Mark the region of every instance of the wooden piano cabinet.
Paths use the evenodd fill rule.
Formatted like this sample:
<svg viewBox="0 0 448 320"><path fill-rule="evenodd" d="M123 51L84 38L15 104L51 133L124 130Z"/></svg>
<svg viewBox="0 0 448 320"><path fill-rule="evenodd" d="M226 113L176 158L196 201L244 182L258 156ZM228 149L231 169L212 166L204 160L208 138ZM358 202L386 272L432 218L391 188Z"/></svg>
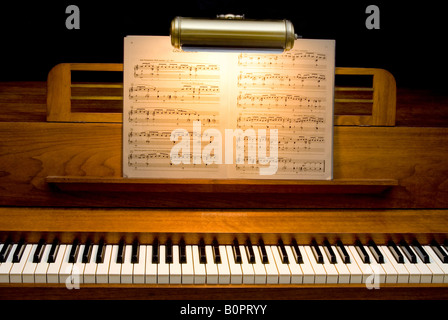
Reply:
<svg viewBox="0 0 448 320"><path fill-rule="evenodd" d="M0 284L0 299L53 300L90 300L202 300L206 299L213 300L325 300L437 300L448 299L448 289L446 285L431 284L427 285L419 284L400 284L396 285L386 284L381 284L379 289L367 289L364 284L356 284L335 285L331 284L313 285L135 285L123 284L117 285L109 284L105 285L81 284L79 289L67 289L65 284L52 285L48 284L18 284L14 285Z"/></svg>
<svg viewBox="0 0 448 320"><path fill-rule="evenodd" d="M384 245L391 239L395 241L417 239L422 243L429 243L433 239L443 242L448 236L448 215L446 210L369 210L365 209L351 210L334 209L318 210L231 210L151 209L29 208L0 208L0 241L4 242L8 236L15 241L23 238L28 242L38 242L42 237L49 242L55 237L68 244L76 237L83 243L88 237L95 242L102 238L108 243L117 243L124 238L127 244L138 238L141 244L150 244L156 236L162 244L169 238L175 243L183 238L187 244L197 244L201 238L208 244L215 238L222 244L231 244L236 237L243 244L248 237L255 244L261 237L267 245L275 245L280 238L287 244L293 237L300 244L308 245L312 239L322 242L326 238L332 243L339 239L346 244L353 244L356 239L366 242L372 238L378 245ZM274 299L284 297L294 299L448 299L448 284L381 284L379 289L367 289L364 284L262 285L174 285L80 284L80 288L70 290L63 284L0 284L0 299L189 299Z"/></svg>
<svg viewBox="0 0 448 320"><path fill-rule="evenodd" d="M427 245L433 238L441 242L448 238L448 113L446 97L440 99L422 91L396 89L393 77L387 72L370 69L338 68L340 74L360 73L374 77L372 88L336 88L335 110L342 112L335 115L333 166L334 180L325 182L302 181L298 182L196 181L125 181L122 177L122 129L121 118L122 84L112 83L96 85L88 83L72 83L69 72L83 70L106 70L121 72L121 64L61 64L50 73L48 83L27 82L0 83L0 243L10 236L15 242L22 238L29 242L57 237L64 243L71 243L76 236L81 242L89 238L95 241L103 238L111 244L123 239L130 243L137 237L142 244L150 244L156 236L160 241L184 239L187 244L197 244L201 238L209 243L216 238L220 244L230 244L236 237L241 243L249 238L255 244L261 237L266 244L276 244L280 238L286 243L294 238L301 244L328 239L332 244L338 239L349 245L358 239L364 242L373 239L378 245L393 241L417 239ZM381 284L380 289L369 290L363 285L115 285L80 285L80 289L68 290L64 284L0 284L0 299L272 299L283 297L290 299L448 299L448 284ZM348 103L357 115L343 111Z"/></svg>

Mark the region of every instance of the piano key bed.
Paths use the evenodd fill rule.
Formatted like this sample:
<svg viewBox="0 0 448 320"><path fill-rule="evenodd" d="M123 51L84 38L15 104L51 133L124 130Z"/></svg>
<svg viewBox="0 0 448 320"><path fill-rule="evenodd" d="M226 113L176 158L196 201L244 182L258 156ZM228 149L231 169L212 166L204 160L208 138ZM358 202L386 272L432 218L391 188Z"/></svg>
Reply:
<svg viewBox="0 0 448 320"><path fill-rule="evenodd" d="M27 243L24 239L14 242L9 239L0 244L0 295L24 293L23 288L31 289L32 293L72 299L81 293L84 299L87 292L100 299L103 292L107 292L107 298L111 298L109 291L120 291L119 296L130 298L154 296L163 297L166 289L170 289L169 298L176 298L174 287L191 293L189 299L200 298L204 288L213 288L218 298L242 298L235 290L241 287L254 293L253 298L263 291L270 290L274 293L287 293L289 299L298 295L304 298L322 298L317 288L326 288L324 297L341 298L357 298L362 295L376 299L388 291L397 292L399 298L407 297L414 298L425 292L424 288L432 288L432 297L437 297L438 287L445 296L448 279L448 242L440 243L434 240L424 246L415 240L410 243L389 241L386 245L377 245L372 239L366 243L343 244L340 240L333 244L326 240L321 243L313 240L309 245L298 244L294 240L290 243L285 243L280 239L276 245L266 245L262 239L253 245L249 240L241 244L235 239L232 244L219 244L216 238L210 245L202 240L197 244L173 243L170 239L162 244L156 239L152 244L140 244L137 239L128 244L123 239L118 243L106 243L102 240L95 243L89 239L82 244L77 238L71 244L63 244L56 238L48 242L43 238L37 243Z"/></svg>

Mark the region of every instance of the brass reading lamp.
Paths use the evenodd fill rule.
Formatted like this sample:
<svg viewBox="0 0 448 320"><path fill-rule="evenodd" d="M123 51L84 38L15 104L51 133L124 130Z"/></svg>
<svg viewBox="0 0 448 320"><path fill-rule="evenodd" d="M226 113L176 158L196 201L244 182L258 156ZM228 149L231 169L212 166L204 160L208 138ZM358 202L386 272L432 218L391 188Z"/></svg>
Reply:
<svg viewBox="0 0 448 320"><path fill-rule="evenodd" d="M294 32L293 24L288 20L249 20L240 15L226 14L228 15L218 15L216 19L209 19L177 17L172 20L170 33L171 37L171 42L174 47L186 51L221 50L267 51L280 53L292 49L297 36Z"/></svg>

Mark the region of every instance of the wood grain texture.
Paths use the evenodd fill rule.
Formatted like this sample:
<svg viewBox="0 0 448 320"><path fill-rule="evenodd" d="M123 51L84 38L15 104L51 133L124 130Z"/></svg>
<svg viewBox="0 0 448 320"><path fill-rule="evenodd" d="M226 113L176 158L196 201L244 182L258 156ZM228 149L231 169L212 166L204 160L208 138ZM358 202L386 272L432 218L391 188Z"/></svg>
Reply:
<svg viewBox="0 0 448 320"><path fill-rule="evenodd" d="M74 122L122 122L122 115L118 113L109 113L73 112L71 105L72 100L89 100L94 108L96 101L107 100L107 101L118 100L123 100L122 94L104 94L104 86L100 84L95 86L88 87L98 89L89 91L90 95L72 94L73 91L80 91L78 85L72 85L71 78L71 71L79 70L98 71L123 71L123 64L79 63L63 63L55 66L50 72L48 78L47 121ZM373 75L373 85L371 89L373 94L372 98L359 97L359 91L365 91L365 88L341 88L345 93L344 98L337 98L335 102L352 103L372 103L371 114L362 116L356 115L344 115L340 116L336 114L334 121L335 125L358 125L391 126L395 125L396 95L396 85L394 77L386 70L382 69L366 68L335 68L336 75Z"/></svg>
<svg viewBox="0 0 448 320"><path fill-rule="evenodd" d="M233 192L193 192L139 193L98 192L82 191L66 192L52 188L45 180L48 176L85 176L117 178L122 177L122 128L120 124L56 123L0 123L0 161L3 165L0 171L0 205L59 206L153 207L243 208L446 208L448 204L448 165L446 159L448 152L448 129L440 128L364 127L337 127L334 131L334 179L390 179L398 181L398 185L380 194L309 194L293 193L285 194L273 193L253 194Z"/></svg>
<svg viewBox="0 0 448 320"><path fill-rule="evenodd" d="M396 126L409 127L446 127L448 124L448 95L444 92L438 92L430 90L411 89L397 87ZM47 82L23 82L0 82L0 104L1 108L0 117L0 122L46 122L46 116ZM101 102L97 101L92 105L92 101L84 101L76 100L72 102L72 109L81 112L92 112L115 113L120 112L123 106L111 101ZM335 101L335 113L341 116L349 114L364 115L371 114L371 104L352 103L348 104ZM336 90L336 100L340 96L341 92Z"/></svg>
<svg viewBox="0 0 448 320"><path fill-rule="evenodd" d="M9 300L22 299L31 300L41 299L54 300L83 300L87 299L104 300L204 300L205 296L209 300L284 300L286 296L288 300L391 300L440 300L448 298L448 285L444 284L437 285L407 284L398 285L382 284L379 290L369 290L363 285L233 285L111 285L80 285L80 290L68 290L64 284L59 285L41 284L22 284L10 285L0 284L0 299Z"/></svg>
<svg viewBox="0 0 448 320"><path fill-rule="evenodd" d="M142 244L150 244L156 236L162 242L169 238L176 242L183 238L187 243L196 244L202 238L209 244L215 237L223 244L231 244L234 238L238 238L243 244L248 237L256 244L261 236L266 244L276 244L280 238L289 243L293 237L301 244L309 244L313 238L320 242L327 238L334 244L339 238L346 244L353 244L356 238L366 241L373 238L378 244L385 244L390 238L398 241L402 239L410 240L417 238L424 244L429 244L432 239L444 240L448 234L448 217L447 210L257 210L176 209L125 209L43 208L0 208L0 230L3 242L8 236L16 239L23 238L30 242L38 242L40 238L45 238L49 243L56 235L62 242L71 243L76 236L84 242L88 237L97 242L102 236L110 243L117 243L123 238L130 243L137 237Z"/></svg>
<svg viewBox="0 0 448 320"><path fill-rule="evenodd" d="M46 178L46 182L56 187L63 191L87 191L96 192L100 191L115 192L150 192L154 193L177 192L193 193L196 192L245 193L298 193L327 194L331 193L344 194L360 194L364 193L371 194L375 193L379 194L394 186L398 186L398 181L391 179L335 179L327 181L323 180L262 180L224 179L220 180L212 179L141 179L121 178L57 176L51 176Z"/></svg>

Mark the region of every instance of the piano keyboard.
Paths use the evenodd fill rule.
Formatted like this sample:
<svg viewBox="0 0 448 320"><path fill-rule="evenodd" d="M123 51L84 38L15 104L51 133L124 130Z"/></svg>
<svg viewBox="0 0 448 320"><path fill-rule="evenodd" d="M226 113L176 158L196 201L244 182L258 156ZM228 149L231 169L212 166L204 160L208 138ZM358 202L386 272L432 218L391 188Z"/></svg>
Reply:
<svg viewBox="0 0 448 320"><path fill-rule="evenodd" d="M159 243L156 239L153 244L143 245L135 241L129 245L122 241L118 244L94 243L87 240L84 244L75 239L72 244L61 244L56 238L51 244L41 240L37 243L27 243L23 240L16 243L7 240L0 245L0 283L67 283L67 281L78 281L82 283L175 284L333 284L365 283L371 281L372 275L377 276L380 283L448 283L448 263L447 242L442 245L434 241L427 245L422 245L416 241L409 243L402 241L398 243L391 241L384 245L376 245L372 240L364 244L358 241L351 245L345 245L339 241L333 244L326 241L320 244L314 241L309 245L300 245L293 241L286 245L280 239L277 245L265 245L261 239L256 245L248 241L239 244L236 239L232 245L220 245L215 239L210 245L201 240L198 245L188 245L182 241L175 245L169 240L165 243Z"/></svg>

